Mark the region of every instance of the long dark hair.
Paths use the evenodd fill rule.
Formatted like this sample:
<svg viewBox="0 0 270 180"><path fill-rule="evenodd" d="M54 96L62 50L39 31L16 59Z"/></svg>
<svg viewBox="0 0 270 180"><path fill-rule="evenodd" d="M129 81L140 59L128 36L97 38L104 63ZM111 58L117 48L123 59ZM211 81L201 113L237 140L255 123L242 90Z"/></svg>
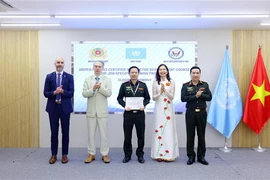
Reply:
<svg viewBox="0 0 270 180"><path fill-rule="evenodd" d="M156 74L156 79L158 82L159 85L161 80L159 73L159 69L162 65L163 66L166 68L167 72L166 78L167 78L170 83L170 79L171 80L168 67L164 64L160 64L157 69Z"/></svg>

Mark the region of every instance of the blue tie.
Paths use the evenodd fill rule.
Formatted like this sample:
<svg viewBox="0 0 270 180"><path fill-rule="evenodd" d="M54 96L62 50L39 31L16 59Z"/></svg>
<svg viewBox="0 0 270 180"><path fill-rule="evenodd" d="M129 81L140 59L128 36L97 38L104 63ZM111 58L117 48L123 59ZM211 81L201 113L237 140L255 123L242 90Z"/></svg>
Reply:
<svg viewBox="0 0 270 180"><path fill-rule="evenodd" d="M95 77L97 84L99 82L100 78L99 77Z"/></svg>
<svg viewBox="0 0 270 180"><path fill-rule="evenodd" d="M61 74L61 73L56 74L58 75L57 78L57 86L58 88L61 84L61 76L60 78ZM56 101L60 101L61 99L61 94L60 93L56 95Z"/></svg>

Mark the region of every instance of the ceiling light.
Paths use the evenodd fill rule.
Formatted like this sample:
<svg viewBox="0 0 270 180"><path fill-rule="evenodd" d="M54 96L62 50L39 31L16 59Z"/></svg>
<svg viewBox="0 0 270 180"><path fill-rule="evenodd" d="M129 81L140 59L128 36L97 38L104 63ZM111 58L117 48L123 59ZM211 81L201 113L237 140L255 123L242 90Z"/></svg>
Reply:
<svg viewBox="0 0 270 180"><path fill-rule="evenodd" d="M58 18L122 18L125 16L121 15L56 15L53 17Z"/></svg>
<svg viewBox="0 0 270 180"><path fill-rule="evenodd" d="M10 15L6 16L0 16L0 18L49 18L52 16L44 15L40 16L36 15Z"/></svg>
<svg viewBox="0 0 270 180"><path fill-rule="evenodd" d="M33 23L29 24L17 23L11 23L13 24L9 23L10 24L6 23L2 23L1 25L0 23L0 26L5 27L33 27L48 26L60 26L60 24L44 24L38 23L40 24Z"/></svg>
<svg viewBox="0 0 270 180"><path fill-rule="evenodd" d="M196 18L196 15L129 15L126 17L131 18Z"/></svg>
<svg viewBox="0 0 270 180"><path fill-rule="evenodd" d="M270 23L260 23L261 26L270 26Z"/></svg>
<svg viewBox="0 0 270 180"><path fill-rule="evenodd" d="M266 18L270 16L268 15L202 15L199 17L204 18Z"/></svg>

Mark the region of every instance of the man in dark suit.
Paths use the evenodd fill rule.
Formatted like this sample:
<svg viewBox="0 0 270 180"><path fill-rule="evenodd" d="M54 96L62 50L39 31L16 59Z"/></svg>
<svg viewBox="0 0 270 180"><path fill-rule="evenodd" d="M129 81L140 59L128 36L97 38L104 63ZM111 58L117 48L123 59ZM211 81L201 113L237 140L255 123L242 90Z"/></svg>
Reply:
<svg viewBox="0 0 270 180"><path fill-rule="evenodd" d="M44 89L44 95L47 99L47 103L46 110L49 115L51 134L51 157L49 161L50 164L54 164L57 160L58 142L59 120L60 119L61 126L62 132L62 163L68 163L68 157L67 157L69 145L69 135L70 115L73 111L72 102L71 100L74 94L74 83L73 76L63 71L64 65L64 58L58 57L55 61L56 72L53 72L47 75L45 82Z"/></svg>

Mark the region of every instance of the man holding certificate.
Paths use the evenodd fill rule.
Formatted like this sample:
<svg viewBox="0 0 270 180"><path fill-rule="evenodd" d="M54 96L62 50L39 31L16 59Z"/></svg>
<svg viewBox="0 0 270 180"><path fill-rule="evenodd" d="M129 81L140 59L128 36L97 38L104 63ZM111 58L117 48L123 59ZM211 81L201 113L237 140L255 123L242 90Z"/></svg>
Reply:
<svg viewBox="0 0 270 180"><path fill-rule="evenodd" d="M138 80L139 72L140 74L140 70L137 66L133 66L129 68L129 72L130 80L126 82L122 83L119 92L117 99L118 103L125 108L124 115L123 113L124 120L123 124L124 132L124 145L123 149L125 154L125 156L122 162L126 163L130 161L132 153L132 146L131 142L132 136L132 131L134 124L136 129L138 142L138 147L136 151L136 154L138 158L138 162L142 163L146 162L143 157L144 153L143 149L144 147L145 125L145 115L144 111L145 107L150 101L150 96L147 87L145 83Z"/></svg>

